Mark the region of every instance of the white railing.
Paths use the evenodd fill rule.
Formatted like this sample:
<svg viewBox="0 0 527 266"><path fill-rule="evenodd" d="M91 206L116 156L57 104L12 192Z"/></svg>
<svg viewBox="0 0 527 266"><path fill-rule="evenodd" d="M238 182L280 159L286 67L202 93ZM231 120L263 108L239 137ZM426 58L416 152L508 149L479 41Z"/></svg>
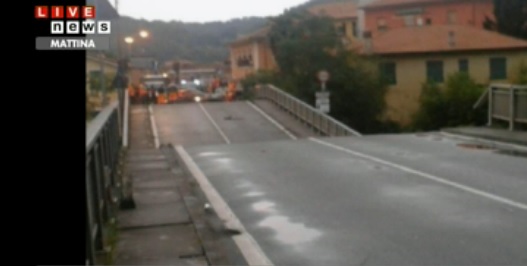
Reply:
<svg viewBox="0 0 527 266"><path fill-rule="evenodd" d="M293 116L311 127L316 132L326 136L362 136L360 133L322 112L282 90L270 84L266 84L264 85L257 85L255 88L256 97L268 100L274 103Z"/></svg>
<svg viewBox="0 0 527 266"><path fill-rule="evenodd" d="M520 123L523 124L527 124L527 86L523 85L501 84L491 84L475 105L474 108L478 107L486 100L488 100L488 126L492 125L494 120L500 120L509 122L509 130L515 130L515 125Z"/></svg>

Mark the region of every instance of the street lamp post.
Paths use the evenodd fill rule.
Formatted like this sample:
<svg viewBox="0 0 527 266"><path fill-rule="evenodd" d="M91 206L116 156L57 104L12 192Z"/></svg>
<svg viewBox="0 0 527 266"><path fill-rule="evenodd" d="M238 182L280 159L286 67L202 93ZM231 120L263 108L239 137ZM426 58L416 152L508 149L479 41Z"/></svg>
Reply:
<svg viewBox="0 0 527 266"><path fill-rule="evenodd" d="M128 45L128 54L130 58L132 55L132 45L134 41L133 37L127 37L126 36L125 41Z"/></svg>

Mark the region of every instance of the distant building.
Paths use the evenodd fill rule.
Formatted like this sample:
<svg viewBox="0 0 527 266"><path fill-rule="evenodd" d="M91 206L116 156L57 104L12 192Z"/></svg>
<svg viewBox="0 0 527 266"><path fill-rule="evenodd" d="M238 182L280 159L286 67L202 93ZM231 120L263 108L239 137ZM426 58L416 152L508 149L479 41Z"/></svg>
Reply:
<svg viewBox="0 0 527 266"><path fill-rule="evenodd" d="M493 8L493 0L393 0L376 0L362 6L361 7L365 15L365 31L374 36L380 33L401 28L437 25L462 25L482 28L486 17L494 21Z"/></svg>
<svg viewBox="0 0 527 266"><path fill-rule="evenodd" d="M268 40L269 27L265 27L251 34L239 38L229 45L230 50L231 78L235 81L239 81L247 76L260 70L271 70L276 69L277 65Z"/></svg>
<svg viewBox="0 0 527 266"><path fill-rule="evenodd" d="M477 82L481 84L488 84L492 82L513 82L522 60L527 62L527 41L506 36L498 33L469 26L453 25L439 25L424 27L405 27L388 31L370 40L364 51L379 56L382 60L382 71L391 83L386 97L387 107L386 117L405 125L410 124L412 114L418 110L422 84L430 80L441 84L445 82L448 75L461 71L466 72Z"/></svg>
<svg viewBox="0 0 527 266"><path fill-rule="evenodd" d="M87 54L86 59L86 92L89 94L93 93L93 88L90 87L91 81L93 79L99 79L101 74L104 73L106 79L110 77L113 78L117 72L118 65L116 61L102 56L98 54Z"/></svg>
<svg viewBox="0 0 527 266"><path fill-rule="evenodd" d="M257 31L237 39L229 45L230 51L231 76L233 80L237 81L241 80L247 76L260 70L273 70L278 67L269 43L268 34L270 30L269 25ZM313 15L320 16L328 16L335 20L335 27L342 37L343 43L352 49L358 43L357 40L360 33L358 27L357 6L353 0L344 2L324 4L311 7L307 10Z"/></svg>
<svg viewBox="0 0 527 266"><path fill-rule="evenodd" d="M105 76L109 76L113 79L117 71L117 63L116 61L106 57L101 53L99 53L90 51L86 53L86 93L92 93L92 88L90 88L91 79L99 78L101 71L104 72ZM116 9L112 6L108 0L87 0L86 3L88 5L95 6L96 10L97 19L102 20L109 20L114 21L120 17Z"/></svg>
<svg viewBox="0 0 527 266"><path fill-rule="evenodd" d="M308 11L312 14L316 16L325 16L329 17L335 21L335 26L338 34L342 37L343 43L347 46L351 47L356 41L360 36L357 4L353 1L348 1L344 2L340 2L317 5L310 8Z"/></svg>

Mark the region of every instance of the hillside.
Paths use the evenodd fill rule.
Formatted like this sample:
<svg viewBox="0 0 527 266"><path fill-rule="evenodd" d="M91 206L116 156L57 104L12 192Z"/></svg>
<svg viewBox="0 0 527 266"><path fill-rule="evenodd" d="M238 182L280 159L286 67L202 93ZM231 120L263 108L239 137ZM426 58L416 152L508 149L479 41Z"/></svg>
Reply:
<svg viewBox="0 0 527 266"><path fill-rule="evenodd" d="M193 23L186 23L178 21L165 22L163 21L152 21L140 20L128 17L121 17L119 22L115 23L114 28L119 30L123 36L129 36L136 35L142 29L148 30L151 34L151 38L146 40L142 40L136 37L136 41L133 45L134 51L134 55L140 55L144 54L154 56L162 61L176 59L182 59L205 63L226 61L228 58L228 43L236 39L239 35L243 35L257 30L266 24L268 18L258 17L251 17L235 19L225 22ZM322 3L348 1L356 1L354 0L311 0L299 6L291 8L303 8ZM117 49L116 40L112 45L111 53L117 54ZM123 53L127 52L126 47L123 47Z"/></svg>

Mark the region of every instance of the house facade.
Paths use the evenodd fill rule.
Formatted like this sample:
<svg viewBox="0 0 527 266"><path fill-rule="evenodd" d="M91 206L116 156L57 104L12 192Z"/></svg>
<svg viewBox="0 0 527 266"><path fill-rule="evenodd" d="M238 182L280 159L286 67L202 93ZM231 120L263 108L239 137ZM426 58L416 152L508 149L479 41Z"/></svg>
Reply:
<svg viewBox="0 0 527 266"><path fill-rule="evenodd" d="M470 26L483 29L486 18L494 20L493 9L493 0L378 0L360 7L364 11L365 19L365 31L373 36L391 30L409 27L437 25L459 25Z"/></svg>
<svg viewBox="0 0 527 266"><path fill-rule="evenodd" d="M527 41L506 36L493 32L468 26L452 25L403 28L391 31L372 39L370 53L380 56L383 74L390 83L386 98L387 108L386 117L404 126L411 123L413 114L418 111L422 85L428 81L432 81L440 85L445 83L449 75L459 72L465 72L478 83L485 85L492 83L513 83L517 78L519 68L522 62L527 63Z"/></svg>
<svg viewBox="0 0 527 266"><path fill-rule="evenodd" d="M351 47L356 43L360 35L359 26L358 11L356 1L348 1L344 2L340 2L318 5L311 7L308 11L312 14L316 16L326 16L331 18L334 22L337 32L342 38L343 43L348 46Z"/></svg>
<svg viewBox="0 0 527 266"><path fill-rule="evenodd" d="M251 34L242 37L233 42L229 45L230 53L231 77L234 82L238 82L247 76L260 70L271 70L276 69L277 65L268 40L267 35L270 29L268 26Z"/></svg>

